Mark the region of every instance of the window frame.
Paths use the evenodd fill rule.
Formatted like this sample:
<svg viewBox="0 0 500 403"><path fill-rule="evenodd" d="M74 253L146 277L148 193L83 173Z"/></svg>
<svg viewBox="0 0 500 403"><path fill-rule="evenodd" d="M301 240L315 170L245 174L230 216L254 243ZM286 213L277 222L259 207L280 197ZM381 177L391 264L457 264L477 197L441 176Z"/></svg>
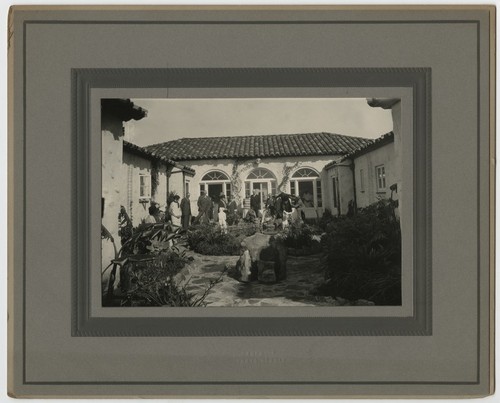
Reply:
<svg viewBox="0 0 500 403"><path fill-rule="evenodd" d="M211 169L203 174L200 180L199 185L200 195L203 189L208 195L208 185L215 185L222 184L222 191L227 199L232 193L232 184L229 175L225 172L219 169ZM224 175L225 179L214 179L204 180L205 177L212 173L218 173Z"/></svg>
<svg viewBox="0 0 500 403"><path fill-rule="evenodd" d="M323 208L323 187L321 181L321 176L319 172L315 169L310 167L300 167L291 175L288 186L289 192L292 196L300 197L299 190L299 182L312 182L313 186L313 207L303 207L309 209L319 209ZM299 172L306 169L316 174L313 176L310 175L306 176L294 176ZM321 197L318 197L318 189L320 193ZM319 190L318 188L318 182L319 184Z"/></svg>
<svg viewBox="0 0 500 403"><path fill-rule="evenodd" d="M248 173L244 182L245 199L249 199L253 192L253 183L267 183L268 194L274 196L277 194L277 186L278 184L277 179L273 172L269 169L261 167L253 169ZM269 175L267 176L255 177L249 178L254 172L260 170L264 171ZM266 202L264 200L262 203ZM261 197L262 200L262 194Z"/></svg>
<svg viewBox="0 0 500 403"><path fill-rule="evenodd" d="M334 176L335 177L331 177L332 181L332 185L333 203L333 208L337 209L338 211L339 207L339 202L338 198L339 196L338 191L339 193L338 184L338 178Z"/></svg>
<svg viewBox="0 0 500 403"><path fill-rule="evenodd" d="M228 174L221 170L215 169L213 169L208 171L201 177L200 182L201 183L208 183L206 182L215 183L220 183L228 181L230 181L230 178ZM224 177L223 178L209 179L205 179L206 176L211 174L219 174Z"/></svg>
<svg viewBox="0 0 500 403"><path fill-rule="evenodd" d="M375 175L376 189L378 193L381 193L386 192L387 188L387 181L386 176L387 174L385 168L385 164L381 164L376 166L375 167ZM383 170L381 178L379 175L379 170L381 169ZM383 186L379 186L381 185L380 181L384 182L383 183Z"/></svg>
<svg viewBox="0 0 500 403"><path fill-rule="evenodd" d="M139 199L142 200L149 200L152 198L151 191L152 184L151 181L151 174L149 173L140 173L139 176ZM143 194L143 178L148 178L148 185L147 190L148 188L148 194Z"/></svg>
<svg viewBox="0 0 500 403"><path fill-rule="evenodd" d="M359 184L359 188L360 192L364 193L365 191L365 179L364 168L361 168L359 171L359 177L360 179Z"/></svg>

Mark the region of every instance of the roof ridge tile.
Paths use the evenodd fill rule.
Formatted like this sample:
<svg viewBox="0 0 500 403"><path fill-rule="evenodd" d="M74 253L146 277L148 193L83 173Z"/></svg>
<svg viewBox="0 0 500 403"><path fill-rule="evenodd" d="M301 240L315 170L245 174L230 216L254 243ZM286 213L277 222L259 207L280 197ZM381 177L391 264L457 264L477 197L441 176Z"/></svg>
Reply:
<svg viewBox="0 0 500 403"><path fill-rule="evenodd" d="M371 143L370 139L327 132L311 132L305 133L258 135L183 138L176 139L165 142L153 144L145 147L148 151L153 151L162 157L180 160L218 158L278 157L283 156L316 155L329 155L348 154L357 148Z"/></svg>

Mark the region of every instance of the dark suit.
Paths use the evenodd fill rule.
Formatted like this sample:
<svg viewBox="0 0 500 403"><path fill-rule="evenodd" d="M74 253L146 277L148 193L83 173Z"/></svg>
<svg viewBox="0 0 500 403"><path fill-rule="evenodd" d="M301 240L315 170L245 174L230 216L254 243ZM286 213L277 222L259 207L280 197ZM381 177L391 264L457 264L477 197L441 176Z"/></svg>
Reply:
<svg viewBox="0 0 500 403"><path fill-rule="evenodd" d="M212 210L212 202L209 196L200 196L197 203L199 212L198 215L197 220L201 222L202 223L207 223L209 222L210 212L211 208Z"/></svg>
<svg viewBox="0 0 500 403"><path fill-rule="evenodd" d="M255 211L256 215L259 216L259 211L261 208L260 195L258 194L254 195L251 195L250 198L250 205L251 209Z"/></svg>
<svg viewBox="0 0 500 403"><path fill-rule="evenodd" d="M181 212L182 213L181 218L182 228L186 230L189 226L191 217L191 204L189 199L185 197L181 200L180 206Z"/></svg>

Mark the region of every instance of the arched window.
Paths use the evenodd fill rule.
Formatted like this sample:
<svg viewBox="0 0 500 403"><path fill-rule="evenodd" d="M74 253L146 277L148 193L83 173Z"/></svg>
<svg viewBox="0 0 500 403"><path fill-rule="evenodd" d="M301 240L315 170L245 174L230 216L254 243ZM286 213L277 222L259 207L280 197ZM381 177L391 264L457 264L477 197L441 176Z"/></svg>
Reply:
<svg viewBox="0 0 500 403"><path fill-rule="evenodd" d="M320 175L315 169L305 167L299 169L293 173L290 182L290 193L301 198L305 208L315 208L322 207L322 193Z"/></svg>
<svg viewBox="0 0 500 403"><path fill-rule="evenodd" d="M248 175L245 181L245 198L249 199L253 192L256 191L260 194L261 204L262 206L267 199L268 195L275 195L276 193L277 180L273 173L269 170L264 168L254 168Z"/></svg>
<svg viewBox="0 0 500 403"><path fill-rule="evenodd" d="M250 172L250 173L247 178L248 180L252 180L267 179L276 180L276 179L272 172L267 169L261 168L257 168Z"/></svg>
<svg viewBox="0 0 500 403"><path fill-rule="evenodd" d="M207 173L202 177L201 181L222 181L229 180L229 178L224 172L218 171L212 171Z"/></svg>
<svg viewBox="0 0 500 403"><path fill-rule="evenodd" d="M203 189L214 201L218 201L219 197L221 193L225 194L228 199L231 195L231 184L229 176L225 172L216 170L213 170L206 173L202 178L200 182L200 193Z"/></svg>
<svg viewBox="0 0 500 403"><path fill-rule="evenodd" d="M310 168L302 168L298 170L292 175L292 178L304 178L319 177L319 174L314 170Z"/></svg>

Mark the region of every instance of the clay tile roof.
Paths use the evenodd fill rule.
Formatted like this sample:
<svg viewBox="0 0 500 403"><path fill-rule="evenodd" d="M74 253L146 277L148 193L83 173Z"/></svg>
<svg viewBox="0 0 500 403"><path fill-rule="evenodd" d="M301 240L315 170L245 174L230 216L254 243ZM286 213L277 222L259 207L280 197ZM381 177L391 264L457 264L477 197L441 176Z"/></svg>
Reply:
<svg viewBox="0 0 500 403"><path fill-rule="evenodd" d="M393 141L394 141L394 132L390 132L386 133L379 137L373 140L368 140L366 144L355 147L354 150L331 162L324 167L327 169L338 163L345 161L346 159L350 159L355 158L366 153L376 149Z"/></svg>
<svg viewBox="0 0 500 403"><path fill-rule="evenodd" d="M164 158L181 161L206 159L274 157L281 156L290 156L348 154L371 143L371 140L359 137L352 137L331 133L322 132L318 133L284 134L244 136L218 137L184 138L156 144L145 147L146 150Z"/></svg>
<svg viewBox="0 0 500 403"><path fill-rule="evenodd" d="M174 166L180 169L190 175L195 175L195 170L188 166L180 164L170 159L157 154L153 151L129 142L124 140L123 143L123 149L129 152L134 153L148 159L152 160L156 160L165 164L168 165Z"/></svg>

